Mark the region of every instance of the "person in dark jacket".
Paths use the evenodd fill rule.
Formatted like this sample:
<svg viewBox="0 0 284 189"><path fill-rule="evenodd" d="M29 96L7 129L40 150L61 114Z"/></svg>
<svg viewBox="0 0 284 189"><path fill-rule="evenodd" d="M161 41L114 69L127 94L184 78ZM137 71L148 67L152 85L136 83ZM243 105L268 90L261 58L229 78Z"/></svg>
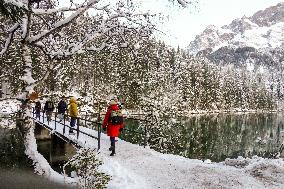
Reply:
<svg viewBox="0 0 284 189"><path fill-rule="evenodd" d="M107 129L107 135L111 137L110 138L111 145L109 149L111 152L110 156L114 156L116 154L115 147L115 137L118 137L124 126L123 121L123 116L120 109L118 104L118 100L116 96L113 96L111 100L110 101L102 126L103 130L106 131Z"/></svg>
<svg viewBox="0 0 284 189"><path fill-rule="evenodd" d="M54 104L52 100L50 99L48 99L45 104L44 108L44 112L46 112L47 120L49 123L51 121L52 113L54 109Z"/></svg>
<svg viewBox="0 0 284 189"><path fill-rule="evenodd" d="M67 105L66 101L64 100L66 100L64 96L63 96L58 104L57 108L58 110L58 117L61 122L64 118L64 115L66 111L68 106Z"/></svg>
<svg viewBox="0 0 284 189"><path fill-rule="evenodd" d="M35 110L36 118L40 119L41 105L40 101L36 101L35 106Z"/></svg>

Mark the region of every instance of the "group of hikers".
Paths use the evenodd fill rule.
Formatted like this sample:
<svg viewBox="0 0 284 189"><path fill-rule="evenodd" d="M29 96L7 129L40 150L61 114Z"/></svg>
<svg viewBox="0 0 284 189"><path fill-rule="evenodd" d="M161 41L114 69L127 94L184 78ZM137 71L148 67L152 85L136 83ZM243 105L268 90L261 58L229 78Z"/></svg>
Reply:
<svg viewBox="0 0 284 189"><path fill-rule="evenodd" d="M114 156L116 154L115 147L115 137L118 137L124 126L124 119L122 111L122 107L121 104L119 104L117 96L112 96L110 99L108 107L102 124L102 129L107 132L107 134L110 138L110 146L109 151L112 151L111 152L110 156ZM69 103L69 109L68 106L65 95L63 96L57 105L57 116L60 122L64 119L64 118L66 111L69 110L68 112L70 117L70 125L69 134L74 134L73 130L76 124L76 121L79 115L78 114L78 108L76 99L73 97L70 98ZM49 122L51 121L52 115L55 108L54 103L52 99L48 99L45 103L43 110L42 109L40 101L36 101L35 106L35 114L37 119L40 119L40 114L42 110L46 115L48 123Z"/></svg>
<svg viewBox="0 0 284 189"><path fill-rule="evenodd" d="M49 122L51 121L52 115L55 108L54 103L52 99L49 99L45 102L43 110L41 104L39 100L35 102L35 114L37 119L40 119L40 114L42 110L46 115L48 123ZM74 133L73 130L75 126L77 117L78 117L78 109L76 99L73 97L71 97L69 101L69 109L70 123L70 127L69 134L73 134ZM57 116L60 122L61 121L64 119L65 114L68 109L68 105L66 101L66 97L64 96L63 95L61 99L57 105Z"/></svg>

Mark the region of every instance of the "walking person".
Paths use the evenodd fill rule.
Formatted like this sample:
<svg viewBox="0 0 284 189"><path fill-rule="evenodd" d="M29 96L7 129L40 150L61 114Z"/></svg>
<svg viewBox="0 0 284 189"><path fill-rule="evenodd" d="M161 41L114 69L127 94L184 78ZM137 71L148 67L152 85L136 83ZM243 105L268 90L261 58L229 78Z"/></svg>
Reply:
<svg viewBox="0 0 284 189"><path fill-rule="evenodd" d="M72 96L69 102L70 107L69 108L69 114L71 118L70 123L70 127L71 127L69 131L69 134L74 134L73 130L75 126L77 117L78 117L78 109L76 99L73 97Z"/></svg>
<svg viewBox="0 0 284 189"><path fill-rule="evenodd" d="M58 115L59 121L62 121L64 118L65 113L67 109L67 105L65 96L62 96L62 97L59 103L58 104L57 108L58 110Z"/></svg>
<svg viewBox="0 0 284 189"><path fill-rule="evenodd" d="M45 104L44 109L45 113L46 111L47 121L50 122L51 121L52 113L54 110L54 104L52 100L53 99L48 99Z"/></svg>
<svg viewBox="0 0 284 189"><path fill-rule="evenodd" d="M36 119L40 119L41 105L41 104L39 100L37 100L35 104L35 109Z"/></svg>
<svg viewBox="0 0 284 189"><path fill-rule="evenodd" d="M103 130L106 131L107 129L107 134L110 138L110 141L111 145L109 149L111 152L110 156L114 156L116 154L115 143L115 137L118 137L124 126L123 121L123 116L120 108L118 104L118 100L116 96L113 96L111 100L110 101L102 126Z"/></svg>

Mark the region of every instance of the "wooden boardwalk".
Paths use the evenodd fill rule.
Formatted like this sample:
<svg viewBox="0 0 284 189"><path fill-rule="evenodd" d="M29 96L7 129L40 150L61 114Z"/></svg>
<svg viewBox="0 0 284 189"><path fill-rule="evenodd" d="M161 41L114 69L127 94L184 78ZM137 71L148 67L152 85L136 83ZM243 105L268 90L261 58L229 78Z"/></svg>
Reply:
<svg viewBox="0 0 284 189"><path fill-rule="evenodd" d="M46 115L42 112L41 111L40 117L36 119L36 116L33 112L31 117L32 117L35 122L40 125L49 130L51 133L56 135L65 141L70 143L78 147L84 147L95 148L98 150L100 149L101 129L101 124L98 122L81 118L77 118L76 124L74 128L73 129L74 133L73 134L69 134L70 127L70 123L69 121L70 117L67 115L65 115L63 120L59 120L57 114L58 113L54 113L52 117L51 121L48 121Z"/></svg>

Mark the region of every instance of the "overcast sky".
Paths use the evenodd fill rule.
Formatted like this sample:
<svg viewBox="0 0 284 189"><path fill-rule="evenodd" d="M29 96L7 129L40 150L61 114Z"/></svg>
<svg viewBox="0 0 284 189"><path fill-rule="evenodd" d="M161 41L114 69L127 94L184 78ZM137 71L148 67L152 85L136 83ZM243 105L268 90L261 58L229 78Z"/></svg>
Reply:
<svg viewBox="0 0 284 189"><path fill-rule="evenodd" d="M168 11L169 17L169 21L165 21L165 22L160 28L164 30L169 35L164 37L163 37L167 42L176 46L184 47L188 45L190 41L194 39L194 37L205 29L205 27L211 24L219 26L225 25L230 23L233 19L242 17L243 15L250 16L259 10L262 10L270 6L276 5L278 3L284 0L199 0L199 2L187 9L181 10L177 10L173 6L165 5L165 0L144 0L146 9L155 10L163 10Z"/></svg>
<svg viewBox="0 0 284 189"><path fill-rule="evenodd" d="M192 0L197 2L185 9L178 9L177 3L175 6L167 0L132 0L135 2L142 2L142 10L148 10L157 13L161 12L166 15L168 19L164 19L163 24L158 24L158 28L163 31L166 35L159 35L166 43L175 46L185 47L193 40L195 36L203 31L208 25L212 25L221 26L230 23L233 19L240 18L245 15L249 16L253 15L256 11L262 10L268 7L284 1L284 0ZM70 0L59 0L62 7L67 5ZM111 2L113 3L118 0L101 0L108 3ZM79 2L84 0L72 0L75 2Z"/></svg>

